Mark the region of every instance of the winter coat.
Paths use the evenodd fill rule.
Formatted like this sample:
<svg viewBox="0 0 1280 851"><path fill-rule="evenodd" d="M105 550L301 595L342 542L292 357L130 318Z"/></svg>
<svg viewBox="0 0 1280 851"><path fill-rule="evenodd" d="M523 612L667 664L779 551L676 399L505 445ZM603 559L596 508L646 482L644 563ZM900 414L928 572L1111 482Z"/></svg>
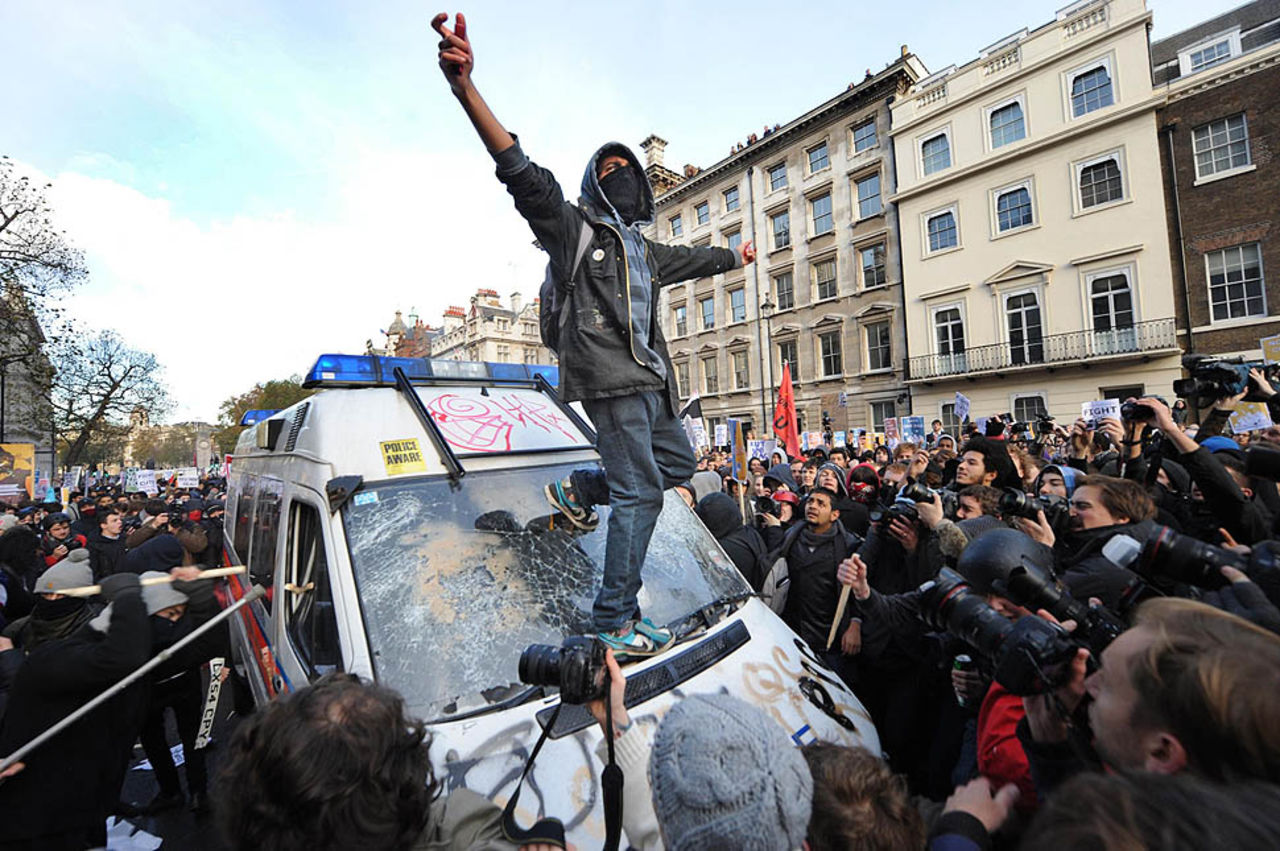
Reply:
<svg viewBox="0 0 1280 851"><path fill-rule="evenodd" d="M197 558L208 546L205 531L198 527L185 527L173 533L167 531L159 532L145 525L127 538L128 549L119 569L137 573L152 569L167 573L174 566L191 566L197 563Z"/></svg>
<svg viewBox="0 0 1280 851"><path fill-rule="evenodd" d="M46 568L41 545L41 537L34 529L24 524L19 524L0 535L0 565L22 580L23 586L28 589L34 587L35 580Z"/></svg>
<svg viewBox="0 0 1280 851"><path fill-rule="evenodd" d="M502 828L502 810L487 798L466 788L458 788L432 802L427 826L411 847L411 851L512 851L517 847L505 838Z"/></svg>
<svg viewBox="0 0 1280 851"><path fill-rule="evenodd" d="M118 571L120 562L124 557L126 549L125 538L123 531L114 539L105 537L99 528L88 538L89 562L95 581L99 580Z"/></svg>
<svg viewBox="0 0 1280 851"><path fill-rule="evenodd" d="M50 567L65 558L65 554L61 556L54 555L59 546L65 546L67 552L87 546L87 540L83 535L73 534L62 540L57 540L46 534L42 540L41 545L45 566Z"/></svg>
<svg viewBox="0 0 1280 851"><path fill-rule="evenodd" d="M730 496L723 493L713 493L702 499L694 510L754 590L759 591L769 566L764 540L756 527L744 525L739 507Z"/></svg>
<svg viewBox="0 0 1280 851"><path fill-rule="evenodd" d="M1069 535L1065 543L1070 550L1070 556L1058 559L1058 566L1062 581L1076 600L1086 601L1091 597L1098 597L1106 608L1117 609L1125 593L1138 578L1134 573L1117 565L1101 553L1110 537L1123 533L1141 542L1146 540L1151 523L1144 522L1136 524L1124 524L1074 532Z"/></svg>
<svg viewBox="0 0 1280 851"><path fill-rule="evenodd" d="M569 316L559 336L560 390L565 401L610 398L647 391L666 392L672 415L679 409L675 372L669 357L658 314L658 293L661 286L721 273L739 266L738 254L725 248L669 246L639 236L639 226L652 221L656 207L638 159L624 146L611 142L593 155L585 171L578 205L568 202L552 173L530 161L517 143L495 155L498 176L513 197L517 211L526 219L559 280L565 280L572 267L584 221L594 233L567 295ZM598 185L596 164L605 154L622 154L638 172L647 197L646 212L629 228L623 226ZM642 250L650 276L640 282L630 276L631 265L626 249L628 242ZM648 313L649 340L638 339L632 322L637 312Z"/></svg>

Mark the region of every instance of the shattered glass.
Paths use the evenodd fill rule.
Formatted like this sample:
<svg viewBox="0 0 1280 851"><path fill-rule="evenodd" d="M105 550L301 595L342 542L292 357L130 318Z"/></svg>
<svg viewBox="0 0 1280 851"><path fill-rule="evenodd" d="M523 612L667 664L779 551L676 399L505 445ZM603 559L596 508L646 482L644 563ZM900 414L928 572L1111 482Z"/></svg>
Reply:
<svg viewBox="0 0 1280 851"><path fill-rule="evenodd" d="M516 667L522 651L533 642L559 646L565 637L592 633L591 607L602 578L609 507L599 505L600 527L587 534L566 525L545 501L543 486L566 476L574 467L562 464L500 471L472 471L456 485L438 477L365 484L343 508L345 529L377 679L399 691L417 716L442 721L521 693ZM648 551L639 601L644 614L660 625L674 622L718 599L751 591L698 519L673 492L668 493Z"/></svg>

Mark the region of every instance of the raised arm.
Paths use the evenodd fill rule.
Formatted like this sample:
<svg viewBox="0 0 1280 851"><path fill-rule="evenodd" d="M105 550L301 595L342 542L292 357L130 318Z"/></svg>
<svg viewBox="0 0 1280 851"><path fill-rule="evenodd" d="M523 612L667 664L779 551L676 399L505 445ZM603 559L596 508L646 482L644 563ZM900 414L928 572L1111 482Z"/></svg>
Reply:
<svg viewBox="0 0 1280 851"><path fill-rule="evenodd" d="M454 95L460 103L490 154L495 155L513 146L516 142L494 115L476 88L471 77L474 66L474 55L468 39L465 17L462 13L456 13L455 28L451 31L447 25L448 13L440 13L432 20L432 26L441 37L439 45L439 65Z"/></svg>

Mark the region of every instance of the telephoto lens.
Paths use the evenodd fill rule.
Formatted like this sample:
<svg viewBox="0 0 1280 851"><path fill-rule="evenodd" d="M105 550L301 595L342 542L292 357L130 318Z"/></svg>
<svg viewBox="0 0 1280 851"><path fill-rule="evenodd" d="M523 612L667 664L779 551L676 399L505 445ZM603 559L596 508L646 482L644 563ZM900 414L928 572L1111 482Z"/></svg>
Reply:
<svg viewBox="0 0 1280 851"><path fill-rule="evenodd" d="M1178 533L1166 526L1156 527L1147 539L1139 556L1132 566L1135 571L1149 578L1165 578L1210 590L1224 588L1230 582L1221 574L1221 567L1228 565L1247 572L1248 562L1236 553Z"/></svg>
<svg viewBox="0 0 1280 851"><path fill-rule="evenodd" d="M521 681L530 685L554 687L558 689L563 703L580 704L602 697L605 692L605 647L598 639L583 637L568 637L561 647L538 644L531 645L522 652L518 664L518 675Z"/></svg>

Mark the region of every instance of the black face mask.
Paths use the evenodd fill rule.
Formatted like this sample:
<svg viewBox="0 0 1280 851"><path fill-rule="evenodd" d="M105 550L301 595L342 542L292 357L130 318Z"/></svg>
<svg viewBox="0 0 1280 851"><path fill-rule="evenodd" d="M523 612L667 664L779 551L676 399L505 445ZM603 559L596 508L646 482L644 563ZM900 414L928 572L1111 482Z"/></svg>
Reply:
<svg viewBox="0 0 1280 851"><path fill-rule="evenodd" d="M624 224L630 225L642 216L644 212L645 195L636 169L630 166L618 168L598 180L599 184L606 198L618 213Z"/></svg>
<svg viewBox="0 0 1280 851"><path fill-rule="evenodd" d="M73 597L64 597L60 599L53 600L37 595L33 609L34 617L40 620L51 621L57 620L79 612L85 607L87 600L83 598Z"/></svg>
<svg viewBox="0 0 1280 851"><path fill-rule="evenodd" d="M175 642L181 629L180 623L158 616L150 616L153 651L169 647Z"/></svg>

